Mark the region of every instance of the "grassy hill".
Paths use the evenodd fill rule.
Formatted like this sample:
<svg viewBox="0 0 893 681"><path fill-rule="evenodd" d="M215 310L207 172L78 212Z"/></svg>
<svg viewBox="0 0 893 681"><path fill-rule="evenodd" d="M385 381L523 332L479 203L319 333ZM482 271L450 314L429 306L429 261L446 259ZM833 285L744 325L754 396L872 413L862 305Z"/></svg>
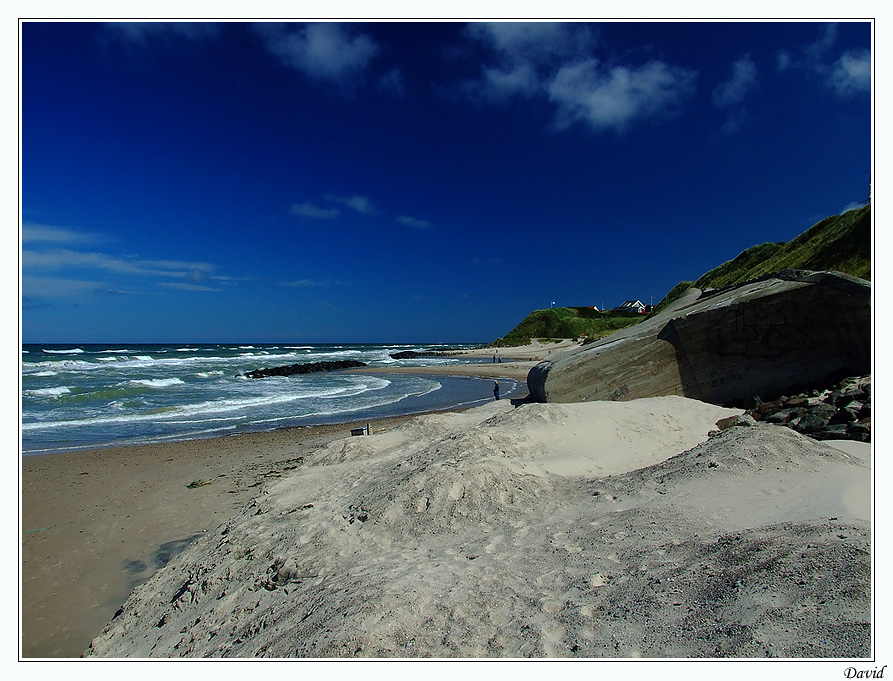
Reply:
<svg viewBox="0 0 893 681"><path fill-rule="evenodd" d="M603 313L587 307L565 307L537 310L531 313L507 335L490 344L497 347L508 347L528 344L532 338L582 338L594 339L610 334L617 330L641 321L642 317L628 317L607 312Z"/></svg>
<svg viewBox="0 0 893 681"><path fill-rule="evenodd" d="M749 248L733 259L708 272L696 281L694 285L699 288L721 288L751 280L767 274L788 269L802 269L819 271L832 270L869 280L871 276L871 209L870 204L862 208L824 219L788 243L768 243Z"/></svg>
<svg viewBox="0 0 893 681"><path fill-rule="evenodd" d="M669 292L657 307L657 311L661 310L691 287L703 288L723 288L787 269L802 269L820 271L832 270L869 280L871 276L871 203L864 207L824 219L790 242L766 243L749 248L733 259L711 270L695 281L682 281ZM582 338L595 339L640 321L643 317L628 317L615 315L609 312L601 313L590 308L569 307L534 311L504 337L490 344L496 346L514 346L528 344L532 338Z"/></svg>
<svg viewBox="0 0 893 681"><path fill-rule="evenodd" d="M871 281L871 207L869 203L864 207L824 219L790 242L766 243L749 248L733 259L707 272L696 281L682 281L667 294L657 307L657 311L661 310L691 287L718 289L752 280L765 275L788 269L801 269L817 271L837 271Z"/></svg>

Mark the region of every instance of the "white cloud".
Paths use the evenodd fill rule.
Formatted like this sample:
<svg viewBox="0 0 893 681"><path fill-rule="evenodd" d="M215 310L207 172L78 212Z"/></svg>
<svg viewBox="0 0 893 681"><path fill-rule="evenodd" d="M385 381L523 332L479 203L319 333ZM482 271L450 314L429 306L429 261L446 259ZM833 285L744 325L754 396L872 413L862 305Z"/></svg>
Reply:
<svg viewBox="0 0 893 681"><path fill-rule="evenodd" d="M544 64L558 59L579 56L593 47L595 43L595 37L590 26L572 23L532 22L481 22L470 24L466 29L467 35L484 43L496 52L502 60L518 63Z"/></svg>
<svg viewBox="0 0 893 681"><path fill-rule="evenodd" d="M327 201L338 204L364 215L372 215L376 213L377 209L373 202L366 197L357 195L349 196L339 196L330 194L325 197ZM341 209L334 207L329 208L321 207L309 202L294 204L290 211L292 215L317 219L332 219L340 217L342 213Z"/></svg>
<svg viewBox="0 0 893 681"><path fill-rule="evenodd" d="M756 79L757 73L756 67L749 55L745 55L734 63L732 69L732 75L730 79L716 87L713 92L713 102L718 107L728 107L740 104L748 92L756 87L757 83Z"/></svg>
<svg viewBox="0 0 893 681"><path fill-rule="evenodd" d="M405 215L401 215L396 218L396 222L411 228L425 230L433 229L433 225L428 221Z"/></svg>
<svg viewBox="0 0 893 681"><path fill-rule="evenodd" d="M176 282L161 282L159 285L163 287L176 289L178 290L202 292L220 292L222 289L212 287L205 285Z"/></svg>
<svg viewBox="0 0 893 681"><path fill-rule="evenodd" d="M148 45L150 41L161 39L184 39L191 42L200 42L219 36L219 25L209 22L111 22L104 25L106 29L114 36L127 43L144 47Z"/></svg>
<svg viewBox="0 0 893 681"><path fill-rule="evenodd" d="M22 250L22 268L51 270L67 268L99 270L131 275L185 278L194 280L210 277L216 266L208 263L160 260L144 260L119 257L97 252L85 252L66 249L58 249L46 251Z"/></svg>
<svg viewBox="0 0 893 681"><path fill-rule="evenodd" d="M656 61L649 62L640 67L616 66L609 69L601 68L597 59L588 59L561 68L548 87L549 98L558 108L557 126L564 129L576 121L584 122L597 130L614 129L622 132L629 123L637 119L672 114L693 90L696 75L693 71Z"/></svg>
<svg viewBox="0 0 893 681"><path fill-rule="evenodd" d="M376 42L366 34L352 35L341 23L310 23L297 30L290 30L283 24L258 24L257 29L264 39L267 50L279 58L284 64L301 72L313 80L337 85L347 93L355 86L380 50Z"/></svg>
<svg viewBox="0 0 893 681"><path fill-rule="evenodd" d="M721 127L721 130L724 134L729 135L736 133L748 118L748 114L742 109L738 109L731 111Z"/></svg>
<svg viewBox="0 0 893 681"><path fill-rule="evenodd" d="M843 52L835 59L833 53L838 34L838 25L833 23L823 25L820 37L815 41L801 47L802 56L799 60L792 57L786 50L778 53L778 62L779 70L799 69L804 72L813 74L819 78L823 85L836 95L842 97L851 97L863 93L869 93L871 89L871 52L867 48L853 49Z"/></svg>
<svg viewBox="0 0 893 681"><path fill-rule="evenodd" d="M820 62L833 46L837 39L837 24L832 23L822 25L822 31L821 35L815 42L808 44L803 47L804 52L809 60L816 62Z"/></svg>
<svg viewBox="0 0 893 681"><path fill-rule="evenodd" d="M776 56L776 66L778 71L784 71L792 67L795 62L789 52L785 50L780 50Z"/></svg>
<svg viewBox="0 0 893 681"><path fill-rule="evenodd" d="M379 77L377 84L379 90L390 93L398 97L402 97L405 93L406 88L404 78L400 70L395 68L387 72Z"/></svg>
<svg viewBox="0 0 893 681"><path fill-rule="evenodd" d="M218 266L207 262L140 258L136 256L112 254L95 250L76 250L81 244L107 241L106 237L96 234L86 234L60 228L29 224L23 226L23 242L29 244L21 250L22 276L22 298L31 301L41 298L69 298L89 293L142 294L138 289L147 282L183 290L219 291L207 282L230 282L236 279L217 275ZM127 282L142 282L135 285Z"/></svg>
<svg viewBox="0 0 893 681"><path fill-rule="evenodd" d="M828 82L833 90L842 97L848 97L863 92L870 92L871 86L871 53L865 49L848 51L841 56L831 67L828 78Z"/></svg>
<svg viewBox="0 0 893 681"><path fill-rule="evenodd" d="M466 29L465 34L489 51L478 77L461 83L457 89L467 97L478 102L508 102L512 97L544 98L556 107L555 128L565 129L575 122L582 122L597 130L622 130L634 120L665 115L675 110L686 96L692 92L696 75L693 71L656 61L640 65L625 65L614 60L611 67L605 66L592 54L598 43L595 30L590 24L530 22L471 23Z"/></svg>
<svg viewBox="0 0 893 681"><path fill-rule="evenodd" d="M339 217L341 213L339 209L335 208L324 208L316 206L311 203L304 203L300 204L294 204L291 208L291 214L297 216L320 219L331 219Z"/></svg>
<svg viewBox="0 0 893 681"><path fill-rule="evenodd" d="M563 60L585 57L587 51L595 42L589 26L567 23L529 22L482 22L470 24L466 29L465 34L492 52L493 62L481 66L480 76L473 80L467 80L460 84L459 90L470 99L491 102L505 101L515 95L530 97L544 94L546 84Z"/></svg>
<svg viewBox="0 0 893 681"><path fill-rule="evenodd" d="M46 225L31 223L25 223L22 227L22 239L23 243L35 243L39 242L56 243L66 243L70 244L77 243L92 243L106 240L102 235L77 232L72 230Z"/></svg>
<svg viewBox="0 0 893 681"><path fill-rule="evenodd" d="M350 196L341 196L327 195L326 198L329 201L341 204L354 210L362 214L369 215L376 213L376 206L366 197L356 195Z"/></svg>
<svg viewBox="0 0 893 681"><path fill-rule="evenodd" d="M466 84L466 90L470 92L477 90L479 97L492 101L502 101L516 94L531 96L538 94L542 88L541 78L532 65L521 63L506 68L498 67L484 68L481 80L474 84Z"/></svg>
<svg viewBox="0 0 893 681"><path fill-rule="evenodd" d="M82 295L83 293L100 291L108 285L104 282L69 278L33 276L22 276L22 283L23 299L44 298L67 298Z"/></svg>
<svg viewBox="0 0 893 681"><path fill-rule="evenodd" d="M346 282L338 280L328 280L316 281L308 279L301 279L296 281L286 282L281 282L280 285L290 287L319 287L342 286L350 286L349 282Z"/></svg>

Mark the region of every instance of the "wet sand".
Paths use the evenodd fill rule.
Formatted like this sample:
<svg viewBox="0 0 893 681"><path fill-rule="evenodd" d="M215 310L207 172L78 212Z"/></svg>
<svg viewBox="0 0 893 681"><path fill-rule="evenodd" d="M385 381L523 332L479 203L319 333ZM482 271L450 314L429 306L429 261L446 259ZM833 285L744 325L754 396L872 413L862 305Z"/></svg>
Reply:
<svg viewBox="0 0 893 681"><path fill-rule="evenodd" d="M230 518L267 483L279 479L317 447L350 434L350 427L366 424L342 424L289 429L202 440L23 457L21 499L22 505L22 630L21 655L26 658L78 658L118 610L136 585L145 581L183 548ZM385 429L412 417L397 417L374 422L375 429Z"/></svg>

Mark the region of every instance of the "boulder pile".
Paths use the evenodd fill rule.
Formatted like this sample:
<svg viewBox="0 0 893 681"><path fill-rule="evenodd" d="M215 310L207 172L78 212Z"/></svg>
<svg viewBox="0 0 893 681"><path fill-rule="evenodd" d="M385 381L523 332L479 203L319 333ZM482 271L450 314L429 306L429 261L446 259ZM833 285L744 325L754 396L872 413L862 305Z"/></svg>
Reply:
<svg viewBox="0 0 893 681"><path fill-rule="evenodd" d="M755 405L746 412L755 420L787 426L800 433L818 440L843 439L871 442L871 376L849 377L828 390L815 390L790 396L783 396L765 403L755 397Z"/></svg>

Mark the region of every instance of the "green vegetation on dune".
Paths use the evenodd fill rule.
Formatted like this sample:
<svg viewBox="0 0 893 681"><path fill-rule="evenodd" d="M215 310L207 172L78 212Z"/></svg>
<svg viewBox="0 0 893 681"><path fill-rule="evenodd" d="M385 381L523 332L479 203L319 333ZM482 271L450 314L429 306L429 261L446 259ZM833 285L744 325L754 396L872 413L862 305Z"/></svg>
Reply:
<svg viewBox="0 0 893 681"><path fill-rule="evenodd" d="M586 338L592 340L639 322L643 318L618 315L609 312L602 312L586 307L565 307L559 308L536 310L528 315L525 319L504 337L490 344L497 347L508 347L526 345L534 338Z"/></svg>
<svg viewBox="0 0 893 681"><path fill-rule="evenodd" d="M660 312L671 303L684 295L686 291L695 286L695 282L691 281L682 281L673 288L664 298L655 309L654 313Z"/></svg>
<svg viewBox="0 0 893 681"><path fill-rule="evenodd" d="M694 286L698 288L719 288L755 278L747 274L756 270L765 262L776 255L784 246L784 242L778 243L766 243L749 248L741 253L735 258L711 270L695 282Z"/></svg>
<svg viewBox="0 0 893 681"><path fill-rule="evenodd" d="M871 276L871 205L824 219L788 243L767 243L747 249L734 259L708 272L695 282L697 288L721 288L751 280L761 276L789 269L802 269L818 271L836 271L869 280Z"/></svg>
<svg viewBox="0 0 893 681"><path fill-rule="evenodd" d="M658 305L656 311L660 311L691 287L703 289L712 288L718 289L742 283L788 269L801 269L817 271L837 271L871 281L871 207L870 203L864 207L822 220L788 243L766 243L749 248L733 259L707 272L694 282L684 281L676 285Z"/></svg>

